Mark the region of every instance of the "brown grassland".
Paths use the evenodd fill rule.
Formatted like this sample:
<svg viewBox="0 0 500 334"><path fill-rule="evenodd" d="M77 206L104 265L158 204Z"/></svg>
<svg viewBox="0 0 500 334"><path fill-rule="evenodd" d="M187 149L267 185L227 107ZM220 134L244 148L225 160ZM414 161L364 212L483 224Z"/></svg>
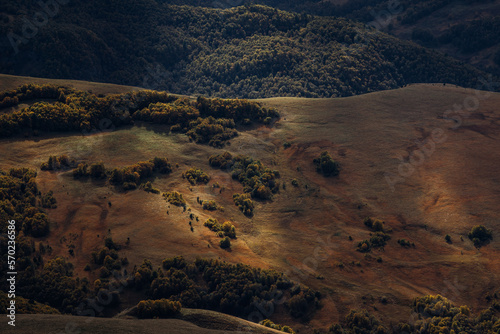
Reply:
<svg viewBox="0 0 500 334"><path fill-rule="evenodd" d="M427 294L441 294L458 304L467 304L476 309L485 306L485 293L498 287L500 268L499 220L500 194L500 93L490 93L460 126L442 117L444 112L475 94L474 90L446 85L418 84L399 89L346 98L328 99L274 98L260 100L265 106L278 108L280 119L272 125L255 127L241 133L223 150L190 142L184 134L166 135L166 127L137 124L132 127L85 136L80 133L47 135L31 138L0 139L0 169L25 166L39 170L37 181L43 193L53 189L58 207L48 211L52 223L50 235L43 239L53 247L53 254L68 257L74 264L78 275L97 279L98 272L86 273L83 269L90 260L91 252L101 248L105 237L111 235L114 241L123 245L129 237L131 242L119 252L133 265L149 257L157 267L163 258L180 255L192 260L198 257L217 258L280 271L322 293L324 307L317 311L308 324L302 324L283 314L273 314L273 322L287 324L305 334L312 327L321 328L338 321L352 308L366 308L387 323L409 320L411 298ZM157 177L152 184L162 192L175 190L182 194L192 212L200 218L190 231L189 212L167 203L162 196L139 190L120 192L104 182L74 180L70 172L40 172L39 167L49 156L65 154L84 162L103 161L107 167L122 167L157 156L167 157L174 167L172 174ZM286 186L268 202L255 201L255 215L250 218L243 215L233 203L232 194L242 192L242 186L227 173L209 166L208 157L225 151L257 158L270 168L279 170ZM441 140L419 166L392 189L386 181L385 172L397 173L399 165L420 147L416 142L432 138L433 129L441 129ZM368 216L381 219L392 229L391 238L383 250L372 250L369 257L356 251L357 242L368 239L370 232L362 222ZM237 235L229 252L218 247L219 238L202 225L210 216L236 225ZM328 151L342 167L339 177L327 178L316 172L312 161L323 151ZM478 223L494 230L493 242L477 250L466 235ZM127 91L135 88L69 81L64 82L75 87L105 94ZM208 184L190 185L181 174L190 167L200 168L212 177ZM1 76L0 89L12 88L33 78ZM197 202L197 197L203 200L215 200L225 211L205 211ZM398 238L415 242L415 248L403 248L397 242ZM69 257L67 246L71 239L75 246L75 257ZM137 303L133 295L123 299L126 308ZM225 186L224 192L211 186L216 182ZM448 233L453 241L450 245L443 239ZM298 187L291 186L291 179L297 179ZM178 326L181 320L166 320ZM95 325L105 320L95 319Z"/></svg>

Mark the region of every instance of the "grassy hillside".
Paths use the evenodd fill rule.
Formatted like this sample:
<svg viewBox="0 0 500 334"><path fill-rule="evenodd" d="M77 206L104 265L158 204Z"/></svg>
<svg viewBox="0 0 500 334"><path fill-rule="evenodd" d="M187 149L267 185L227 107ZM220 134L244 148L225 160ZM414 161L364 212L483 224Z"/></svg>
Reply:
<svg viewBox="0 0 500 334"><path fill-rule="evenodd" d="M4 1L0 8L4 18L0 23L1 42L0 73L108 82L166 90L173 93L248 98L285 96L306 97L327 97L346 96L400 87L415 82L446 82L468 87L476 87L480 72L453 59L341 18L321 17L286 12L262 6L244 6L224 10L172 5L152 0L122 1L119 6L113 2L91 1L73 1L60 7L49 23L29 33L28 24L23 18L31 19L40 8L24 2Z"/></svg>
<svg viewBox="0 0 500 334"><path fill-rule="evenodd" d="M34 197L40 202L51 191L58 207L46 209L35 203L37 210L45 211L51 224L48 236L34 238L33 267L40 271L40 256L47 268L44 282L54 289L77 288L66 302L51 299L63 312L86 292L97 291L107 285L106 268L120 265L131 273L139 273L144 289L126 289L120 296L120 304L104 308L103 315L112 316L146 298L168 296L188 303L235 290L226 276L221 280L231 284L218 286L213 272L232 272L227 265L217 264L212 271L201 262L192 266L196 258L221 259L230 263L238 263L285 273L294 283L320 292L319 305L308 317L294 316L292 310L301 310L303 303L291 294L308 299L307 289L289 288L284 301L264 305L257 320L269 318L276 323L289 325L302 333L312 333L314 328L326 332L331 324L340 322L347 329L359 320L375 330L379 325L389 330L402 321L416 328L443 321L439 326L460 322L464 328L483 326L495 334L498 326L499 295L496 276L499 270L498 217L496 210L499 204L497 166L500 162L498 130L500 94L446 85L410 85L405 88L340 99L277 98L258 100L266 109L276 108L281 117L272 123L238 127L239 135L230 139L223 149L190 141L188 135L170 132L170 126L139 121L127 126L85 135L79 132L43 133L37 137L0 139L1 169L27 167L37 171L36 184L41 194ZM142 190L125 190L104 179L75 179L71 169L39 170L49 156L65 154L88 165L101 160L106 167L128 168L159 155L168 157L172 170L168 175L152 174L148 180L162 192L178 192L186 203L184 207L170 204L160 195ZM263 166L279 171L279 191L266 200L253 197L253 216L246 216L233 201L233 194L242 194L256 172L265 180L258 163L245 166L246 179L241 179L242 160L228 159L233 166L212 168L209 158L226 152L260 160ZM222 237L204 225L208 219L231 223L237 232L229 251L220 247ZM318 171L314 162L325 150L340 166L340 175L328 177ZM469 233L479 224L492 231L493 239L476 245ZM192 184L184 177L191 168L201 169L209 176L209 182ZM229 294L211 307L231 313L235 296ZM269 290L257 285L276 276L266 274L248 282L254 291L261 289L263 301ZM474 96L479 104L468 111L446 112L456 104L469 106ZM64 263L48 262L57 255L74 264L72 277ZM68 271L59 285L51 285L59 267ZM212 201L224 209L207 210L199 201ZM163 259L183 255L188 266L169 260L166 265ZM185 294L168 289L170 282L177 284ZM24 290L37 301L35 291ZM376 223L366 224L365 217L371 217ZM26 241L23 252L32 249ZM424 297L439 294L448 297Z"/></svg>
<svg viewBox="0 0 500 334"><path fill-rule="evenodd" d="M168 333L179 334L188 334L192 333L209 334L222 334L239 330L243 332L249 332L257 334L271 334L284 333L278 331L266 328L237 318L208 311L198 310L189 310L177 319L166 319L144 320L116 318L109 319L95 318L76 317L68 316L38 315L19 315L15 327L8 326L4 321L0 326L2 333L43 334L51 332L64 332L70 322L75 330L79 330L83 333L88 333L103 334L117 332L135 334L160 333L165 333L168 328Z"/></svg>

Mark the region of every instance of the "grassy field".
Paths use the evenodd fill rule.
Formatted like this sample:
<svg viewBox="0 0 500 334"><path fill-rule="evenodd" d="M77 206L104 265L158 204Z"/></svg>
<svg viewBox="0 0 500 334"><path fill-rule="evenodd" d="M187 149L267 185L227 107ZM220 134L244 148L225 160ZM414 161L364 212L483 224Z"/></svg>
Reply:
<svg viewBox="0 0 500 334"><path fill-rule="evenodd" d="M2 333L11 334L15 333L30 334L63 333L67 332L76 333L84 333L107 334L111 333L138 334L155 333L198 334L222 334L234 332L243 333L263 334L284 333L234 317L215 312L203 310L185 309L179 319L163 319L143 320L120 318L92 318L57 315L17 315L15 328L2 322L0 326Z"/></svg>
<svg viewBox="0 0 500 334"><path fill-rule="evenodd" d="M406 321L410 316L409 304L412 298L425 294L442 294L458 304L469 304L475 309L485 305L484 294L498 286L500 245L498 241L500 200L498 168L500 164L500 94L483 92L451 86L423 84L349 98L325 99L278 98L259 100L265 105L279 109L282 118L271 127L264 126L240 133L226 149L232 153L250 155L281 172L281 181L287 185L271 202L257 202L254 217L246 218L233 203L231 194L242 191L242 186L227 173L209 168L207 157L222 150L192 143L183 135L167 135L163 127L142 125L86 136L78 133L13 140L0 140L0 168L23 166L36 168L51 155L67 154L82 161L102 161L109 167L125 166L157 156L165 156L179 166L168 176L158 178L152 183L162 191L176 190L182 193L193 213L201 217L191 233L187 211L167 204L162 197L139 190L122 193L105 184L77 181L67 172L39 172L37 179L42 192L53 190L59 206L49 211L53 226L47 240L54 249L54 255L68 256L68 239L75 244L75 257L71 258L80 276L89 275L82 269L90 260L90 252L101 247L106 236L111 235L116 242L123 244L130 237L130 245L119 251L134 265L149 257L156 266L167 256L183 255L188 258L209 257L274 269L288 273L290 277L322 292L324 305L307 324L302 324L278 312L272 315L273 322L288 324L306 334L312 327L323 328L338 320L352 308L366 308L385 321ZM383 250L373 250L368 257L356 250L357 242L371 238L362 220L368 216L383 219L392 231L390 240ZM217 245L219 238L201 224L209 217L233 221L239 235L230 252L220 249ZM342 170L338 178L326 178L316 172L312 160L326 150L341 164ZM494 231L494 240L488 245L477 250L466 236L471 227L481 223ZM212 178L208 185L191 186L180 174L192 166L205 170ZM476 96L478 107L454 121L447 119L458 115L443 114L457 105L470 106ZM225 207L223 212L204 211L196 201L197 197L214 200ZM403 248L396 242L400 238L415 243L415 248ZM221 193L210 186L216 181L227 189ZM445 234L451 235L452 244L445 243ZM292 179L298 180L298 187L291 186ZM99 274L90 272L91 282Z"/></svg>

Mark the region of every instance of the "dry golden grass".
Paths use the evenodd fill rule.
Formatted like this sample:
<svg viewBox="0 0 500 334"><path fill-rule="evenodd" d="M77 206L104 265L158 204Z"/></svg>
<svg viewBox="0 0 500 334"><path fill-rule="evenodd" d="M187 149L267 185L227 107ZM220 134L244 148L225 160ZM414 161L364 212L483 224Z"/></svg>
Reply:
<svg viewBox="0 0 500 334"><path fill-rule="evenodd" d="M178 334L222 334L233 333L237 330L241 333L263 334L284 333L234 317L216 312L201 310L185 309L179 319L158 319L144 320L121 318L98 318L78 317L63 315L17 315L15 327L9 326L4 320L0 325L1 332L7 334L31 334L64 333L68 332L79 333L106 334L110 333L139 334L161 333Z"/></svg>
<svg viewBox="0 0 500 334"><path fill-rule="evenodd" d="M24 166L35 168L50 155L67 154L83 161L103 161L108 167L123 166L162 155L180 166L171 175L157 178L152 184L161 191L174 190L182 193L193 213L200 217L199 222L193 222L194 232L189 229L189 212L167 204L162 197L139 190L121 193L108 185L76 181L67 173L40 172L37 180L43 192L53 189L59 207L49 211L54 225L47 240L54 249L54 254L68 256L67 246L60 238L76 235L76 257L71 259L80 275L87 275L82 269L90 259L90 252L103 246L108 230L115 241L123 245L128 236L132 242L120 252L134 265L149 257L157 266L164 257L179 255L192 259L198 256L218 258L288 272L291 277L322 292L325 296L323 308L316 313L308 326L323 328L336 321L352 308L366 308L386 321L408 320L410 299L423 294L443 294L453 301L477 307L484 306L484 294L496 286L499 271L499 235L500 179L497 174L500 163L500 94L491 94L456 130L450 121L441 117L446 110L474 95L474 91L457 87L427 84L347 98L322 99L277 98L261 100L266 105L278 108L282 117L273 127L260 127L244 133L232 140L226 150L255 157L280 172L287 187L271 203L256 202L255 215L249 220L234 206L231 195L243 189L228 173L208 167L208 157L222 150L190 143L184 135L165 135L161 126L143 127L139 126L85 137L80 134L0 141L1 167ZM425 140L434 129L441 129L446 137L414 172L391 190L384 177L385 172L396 172L401 160L419 148L415 140ZM366 215L383 219L394 232L385 250L372 252L373 260L356 251L356 242L369 238L369 232L362 222ZM217 247L219 239L202 224L209 217L235 222L238 237L229 253ZM344 168L338 178L325 178L315 171L312 159L326 149ZM476 224L483 224L494 230L493 242L477 251L465 235ZM191 186L180 176L185 169L192 166L205 170L212 178L208 185ZM204 212L196 200L198 196L202 199L213 199L226 208L224 212ZM280 313L272 316L275 322L289 325L306 333L311 329ZM396 243L401 238L414 242L417 248L407 250ZM222 194L210 187L215 181L227 188ZM378 301L384 295L390 302L385 306ZM452 237L453 245L443 241L446 234ZM293 178L298 179L299 187L290 185ZM293 145L287 149L282 148L286 140ZM360 262L360 267L350 265L351 261ZM91 279L95 279L98 273L91 273ZM382 263L375 261L380 255Z"/></svg>

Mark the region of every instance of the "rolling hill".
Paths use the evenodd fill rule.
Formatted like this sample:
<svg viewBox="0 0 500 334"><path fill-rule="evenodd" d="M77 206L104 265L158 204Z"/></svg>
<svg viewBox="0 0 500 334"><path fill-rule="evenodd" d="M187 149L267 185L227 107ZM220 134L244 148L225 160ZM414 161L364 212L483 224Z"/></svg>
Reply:
<svg viewBox="0 0 500 334"><path fill-rule="evenodd" d="M292 280L321 293L320 306L306 320L291 316L284 305L278 304L261 312L276 323L287 324L301 333L312 333L313 329L327 330L332 323L348 324L350 309L366 309L388 330L402 321L418 327L419 310L411 302L420 296L442 294L455 305L469 305L472 318L488 307L494 319L498 286L499 256L498 232L500 228L497 209L500 202L498 188L500 94L441 84L415 84L402 88L352 97L331 99L275 98L255 100L265 107L278 110L280 117L271 123L236 127L239 133L223 149L195 143L182 133L170 133L168 126L137 121L130 125L88 135L77 132L43 133L36 137L0 139L0 168L25 167L37 170L36 182L43 195L52 190L58 208L47 209L51 232L35 242L51 245L51 257L62 256L73 263L75 274L94 282L101 275L97 269L83 270L91 259L91 252L100 250L107 235L123 246L119 255L128 259L129 269L147 259L157 268L165 258L181 255L190 262L198 258L217 259L282 272ZM105 181L75 179L69 171L41 171L40 166L50 156L64 154L87 163L99 161L110 167L124 167L160 155L177 165L169 175L153 177L153 186L163 191L177 191L182 195L190 212L201 219L189 224L185 208L170 205L160 196L140 190L120 191ZM244 186L226 170L210 167L209 158L225 151L255 158L279 173L280 190L269 200L254 199L254 215L246 217L233 202L233 194L244 192ZM231 241L231 252L218 247L220 238L202 224L209 218L233 222L238 237ZM326 150L341 166L339 177L326 177L319 173L312 161ZM467 235L476 225L484 225L493 232L493 239L479 247ZM191 167L202 169L211 177L209 184L192 185L182 175ZM108 313L108 317L136 304L142 297L132 290L121 297L122 304ZM128 91L125 87L92 84L91 90L118 93ZM200 206L199 199L215 201L224 210L209 211ZM366 217L385 222L376 229L367 223ZM375 240L382 233L390 238L380 248ZM66 82L85 90L86 82ZM6 77L16 85L25 79Z"/></svg>

